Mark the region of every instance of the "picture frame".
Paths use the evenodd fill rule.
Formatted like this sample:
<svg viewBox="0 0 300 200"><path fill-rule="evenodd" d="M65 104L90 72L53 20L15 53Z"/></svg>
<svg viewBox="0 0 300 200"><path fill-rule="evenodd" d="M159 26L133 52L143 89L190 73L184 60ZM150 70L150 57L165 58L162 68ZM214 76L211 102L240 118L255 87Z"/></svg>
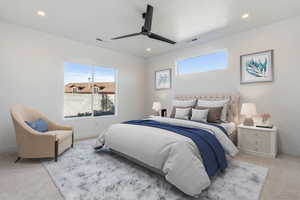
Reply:
<svg viewBox="0 0 300 200"><path fill-rule="evenodd" d="M170 89L171 87L171 85L172 81L171 83L172 73L171 68L167 69L165 69L157 71L155 71L155 89L157 90Z"/></svg>
<svg viewBox="0 0 300 200"><path fill-rule="evenodd" d="M274 59L273 61L274 50L266 50L268 51L263 51L249 54L243 55L240 56L240 83L243 84L251 83L268 82L273 82L274 78Z"/></svg>

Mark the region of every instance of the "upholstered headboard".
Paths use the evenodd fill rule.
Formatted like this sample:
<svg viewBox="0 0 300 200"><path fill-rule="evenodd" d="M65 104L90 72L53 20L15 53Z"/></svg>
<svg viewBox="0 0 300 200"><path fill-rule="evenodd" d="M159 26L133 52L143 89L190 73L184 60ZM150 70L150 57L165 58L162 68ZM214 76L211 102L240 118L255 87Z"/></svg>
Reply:
<svg viewBox="0 0 300 200"><path fill-rule="evenodd" d="M240 95L237 93L233 94L220 94L210 95L212 94L206 95L188 96L175 96L175 99L182 100L198 99L207 100L220 100L229 99L229 104L228 108L227 117L228 121L238 124L240 119Z"/></svg>

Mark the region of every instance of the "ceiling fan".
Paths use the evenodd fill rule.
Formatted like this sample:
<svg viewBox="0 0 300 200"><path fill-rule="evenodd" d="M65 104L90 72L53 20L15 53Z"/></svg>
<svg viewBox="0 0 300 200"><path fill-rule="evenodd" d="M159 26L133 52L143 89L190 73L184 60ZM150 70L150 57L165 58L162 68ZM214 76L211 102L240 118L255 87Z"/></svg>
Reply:
<svg viewBox="0 0 300 200"><path fill-rule="evenodd" d="M151 32L152 20L153 12L153 8L151 5L147 5L147 9L146 13L142 13L144 14L142 15L145 20L144 26L142 26L141 32L125 35L117 37L112 38L112 40L122 39L125 38L132 37L140 35L144 35L152 39L154 39L158 40L172 44L176 44L177 43L171 40L154 33Z"/></svg>

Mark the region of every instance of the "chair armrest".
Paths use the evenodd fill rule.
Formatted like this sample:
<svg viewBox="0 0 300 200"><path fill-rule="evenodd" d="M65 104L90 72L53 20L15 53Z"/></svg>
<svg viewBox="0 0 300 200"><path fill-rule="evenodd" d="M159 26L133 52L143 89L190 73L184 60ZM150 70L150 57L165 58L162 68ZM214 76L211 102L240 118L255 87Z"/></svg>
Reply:
<svg viewBox="0 0 300 200"><path fill-rule="evenodd" d="M64 125L60 125L52 123L50 124L48 124L49 128L49 130L53 131L58 130L66 130L73 131L73 127Z"/></svg>
<svg viewBox="0 0 300 200"><path fill-rule="evenodd" d="M50 120L46 118L43 119L47 122L49 131L65 130L73 131L72 130L74 129L70 126L63 125L59 125Z"/></svg>
<svg viewBox="0 0 300 200"><path fill-rule="evenodd" d="M44 115L40 113L40 118L41 118L45 121L46 121L48 125L48 129L49 131L64 130L68 130L72 131L74 129L70 126L63 125L59 125L49 119Z"/></svg>

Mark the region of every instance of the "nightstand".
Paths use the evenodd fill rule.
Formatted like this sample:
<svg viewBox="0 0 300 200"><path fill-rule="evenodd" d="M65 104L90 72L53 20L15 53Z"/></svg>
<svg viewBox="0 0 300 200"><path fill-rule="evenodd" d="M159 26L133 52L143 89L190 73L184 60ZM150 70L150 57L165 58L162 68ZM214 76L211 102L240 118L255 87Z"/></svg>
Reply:
<svg viewBox="0 0 300 200"><path fill-rule="evenodd" d="M254 155L268 157L275 158L277 154L277 128L275 127L271 128L273 129L265 128L260 128L253 126L249 126L239 125L238 128L238 147L240 150L242 152Z"/></svg>

